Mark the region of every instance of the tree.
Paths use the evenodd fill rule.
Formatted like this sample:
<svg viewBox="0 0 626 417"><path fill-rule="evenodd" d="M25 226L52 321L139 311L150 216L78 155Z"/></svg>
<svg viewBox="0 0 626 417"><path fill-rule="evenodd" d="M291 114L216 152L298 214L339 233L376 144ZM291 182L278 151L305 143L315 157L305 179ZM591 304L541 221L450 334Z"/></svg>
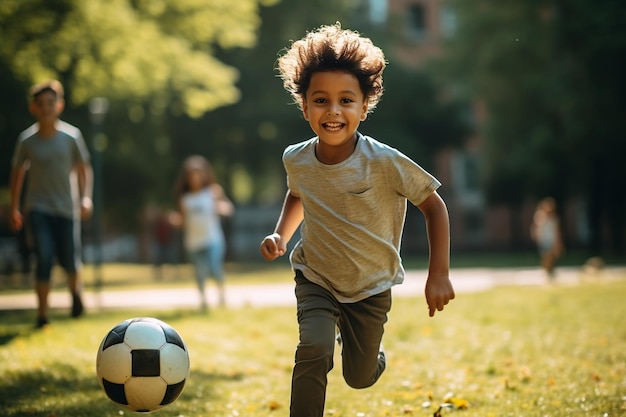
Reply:
<svg viewBox="0 0 626 417"><path fill-rule="evenodd" d="M125 229L137 224L136 215L128 216L129 208L141 207L145 200L168 193L178 160L171 159L172 143L166 131L168 114L186 115L195 119L210 111L240 101L241 94L237 84L239 69L216 58L217 51L252 47L256 41L260 24L259 7L272 5L279 0L198 1L194 0L4 0L0 5L0 84L4 93L0 99L0 108L4 110L0 122L2 179L8 180L10 159L17 134L33 120L28 117L25 92L28 86L48 78L61 79L66 89L65 119L81 127L90 145L92 138L86 104L95 96L107 97L112 103L105 128L108 140L102 151L105 169L103 180L110 223ZM8 116L15 112L19 117Z"/></svg>
<svg viewBox="0 0 626 417"><path fill-rule="evenodd" d="M69 99L73 105L85 104L91 97L103 95L113 100L157 100L178 111L196 117L220 106L237 102L240 94L235 86L239 71L214 58L214 48L250 47L254 45L259 24L258 6L273 4L277 0L243 0L227 2L201 2L193 0L121 0L117 1L99 0L4 0L0 9L0 21L1 35L0 58L8 63L18 78L30 83L47 78L59 78L67 88Z"/></svg>
<svg viewBox="0 0 626 417"><path fill-rule="evenodd" d="M192 0L118 0L105 2L112 10L98 9L108 32L116 24L125 35L112 33L107 38L92 15L87 23L77 16L94 13L101 0L80 1L76 0L8 0L0 5L0 71L4 66L12 77L0 80L1 85L14 85L17 79L25 87L37 76L34 69L24 69L26 60L22 49L51 48L51 52L36 58L37 68L44 66L67 85L69 102L64 118L83 128L87 138L91 139L86 101L90 98L80 93L91 80L81 68L91 67L94 77L90 94L107 96L112 103L104 125L107 142L102 154L104 161L103 176L107 230L129 231L137 228L137 211L147 203L174 206L170 187L184 157L198 153L207 157L213 164L220 181L238 204L278 204L284 195L286 183L280 156L286 145L311 137L312 132L283 88L274 68L280 50L316 27L340 21L344 27L360 31L389 53L385 45L390 36L384 27L374 28L364 15L364 3L351 0L313 0L305 2L258 0L231 1L234 12L223 12L216 24L217 7L224 3ZM385 73L386 92L382 103L363 125L363 130L397 147L427 165L436 149L460 142L464 129L459 121L459 107L453 103L437 100L438 92L429 75L404 68L390 55L391 62ZM200 107L185 91L219 79L222 68L238 76L209 93L221 100L220 105L210 100ZM194 69L194 59L203 54L221 65L214 67L208 61L199 75ZM249 28L257 43L238 34L241 28L228 33L228 24ZM171 55L175 44L188 49L191 58ZM251 12L241 13L241 17L230 16L245 5L249 9L261 5L256 16ZM27 117L24 96L20 96L24 118L16 123L23 130ZM145 41L137 56L129 49L138 47L134 36ZM7 99L6 109L15 104L15 97L0 97L0 105ZM205 12L182 13L197 3ZM127 79L114 72L131 65ZM131 35L132 25L137 22L137 35ZM15 138L20 130L16 129L6 137ZM86 39L74 41L73 32ZM0 124L1 138L8 131ZM194 84L192 76L205 78ZM95 56L102 68L95 68ZM59 67L57 61L71 64Z"/></svg>
<svg viewBox="0 0 626 417"><path fill-rule="evenodd" d="M287 144L310 137L312 132L298 110L291 102L291 98L284 90L275 70L275 64L281 50L289 45L289 41L299 39L308 31L325 24L331 24L340 21L348 28L355 11L355 2L348 0L313 0L305 2L283 1L274 6L261 9L260 16L263 23L260 29L258 43L251 49L218 50L218 57L238 68L241 76L238 85L242 93L241 100L232 106L226 106L209 113L196 122L185 115L173 115L169 121L169 131L173 141L179 145L176 151L178 160L191 153L201 153L207 156L216 167L218 175L239 204L274 204L282 200L285 190L285 179L280 157ZM203 132L199 136L191 132Z"/></svg>
<svg viewBox="0 0 626 417"><path fill-rule="evenodd" d="M482 129L485 141L485 183L490 202L508 204L517 208L525 199L552 195L562 202L572 197L585 199L590 217L593 250L597 251L608 241L602 232L604 222L612 232L611 246L620 253L624 248L626 197L619 191L626 179L626 167L620 159L626 150L623 96L626 92L623 76L626 71L626 62L623 58L626 47L626 12L618 0L590 1L531 0L522 2L483 0L478 3L449 0L457 13L458 29L446 46L443 64L447 77L462 85L467 96L484 103L488 117Z"/></svg>

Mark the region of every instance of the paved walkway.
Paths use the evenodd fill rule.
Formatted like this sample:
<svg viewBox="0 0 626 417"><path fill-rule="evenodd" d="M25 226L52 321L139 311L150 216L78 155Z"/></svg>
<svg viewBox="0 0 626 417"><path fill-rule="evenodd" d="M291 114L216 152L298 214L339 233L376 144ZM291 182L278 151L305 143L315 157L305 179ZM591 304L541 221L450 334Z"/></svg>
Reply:
<svg viewBox="0 0 626 417"><path fill-rule="evenodd" d="M127 308L162 308L166 309L186 307L193 308L199 305L198 293L195 287L137 290L109 290L105 288L101 292L85 291L84 302L88 310ZM450 276L457 294L488 290L498 286L541 286L548 285L543 272L539 269L492 269L472 268L470 269L453 269ZM226 307L265 306L283 306L294 305L293 284L289 283L279 284L232 284L226 286ZM602 281L626 279L626 267L614 267L592 274L584 274L580 268L559 268L555 285L576 285L583 280L593 280ZM426 275L424 270L409 270L403 284L393 287L394 297L422 297ZM34 292L27 292L15 294L4 294L0 293L0 310L13 310L36 309L36 302ZM70 297L66 290L55 290L50 295L49 303L52 308L69 308ZM212 282L208 290L210 306L218 304Z"/></svg>

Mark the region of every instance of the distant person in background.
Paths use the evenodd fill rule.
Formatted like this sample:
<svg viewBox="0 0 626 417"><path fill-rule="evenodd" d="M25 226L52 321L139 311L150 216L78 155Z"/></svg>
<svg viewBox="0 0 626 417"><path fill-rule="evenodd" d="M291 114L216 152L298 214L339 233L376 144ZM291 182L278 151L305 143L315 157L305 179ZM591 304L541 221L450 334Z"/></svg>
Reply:
<svg viewBox="0 0 626 417"><path fill-rule="evenodd" d="M541 259L541 265L550 280L553 280L555 276L555 269L556 261L562 254L564 250L560 222L556 209L556 201L551 197L546 197L538 203L537 207L534 214L530 232L532 239L536 242Z"/></svg>
<svg viewBox="0 0 626 417"><path fill-rule="evenodd" d="M154 262L155 280L158 281L163 281L163 273L164 265L172 263L172 252L174 236L173 224L170 219L170 215L165 209L157 208L153 219L151 219L152 227L152 235L155 245L155 249L153 257Z"/></svg>
<svg viewBox="0 0 626 417"><path fill-rule="evenodd" d="M231 216L234 210L232 202L228 199L222 188L216 181L214 173L210 164L204 157L196 155L188 158L184 161L175 186L175 192L181 216L180 222L183 228L184 246L194 267L195 276L200 294L201 310L206 311L208 307L205 289L205 279L209 275L214 278L218 286L219 305L225 305L224 282L224 260L226 245L221 223L221 216Z"/></svg>
<svg viewBox="0 0 626 417"><path fill-rule="evenodd" d="M80 260L80 219L87 219L92 211L92 172L87 148L79 129L58 119L64 108L64 93L62 85L57 81L48 81L34 86L31 90L31 102L29 108L37 122L24 131L19 136L13 157L10 184L10 227L15 232L20 231L26 223L32 236L36 258L35 288L38 304L37 328L48 325L48 297L50 290L51 273L55 257L67 274L72 300L71 317L80 317L84 310L81 297ZM25 173L28 169L29 177L25 192L23 212L20 202Z"/></svg>

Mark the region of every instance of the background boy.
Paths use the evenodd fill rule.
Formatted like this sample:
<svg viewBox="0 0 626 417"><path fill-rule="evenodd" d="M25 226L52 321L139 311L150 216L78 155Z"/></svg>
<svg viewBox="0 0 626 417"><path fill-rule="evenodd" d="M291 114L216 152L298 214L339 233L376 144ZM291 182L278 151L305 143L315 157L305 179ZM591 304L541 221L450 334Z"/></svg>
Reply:
<svg viewBox="0 0 626 417"><path fill-rule="evenodd" d="M10 200L11 207L10 226L13 231L18 231L27 225L32 237L36 258L36 276L35 289L38 305L37 327L48 325L48 300L51 272L55 257L67 274L72 300L71 317L77 317L83 314L83 305L80 293L80 227L79 216L85 220L92 212L92 171L89 161L89 154L79 129L58 119L64 108L63 87L58 81L47 81L31 88L31 102L29 108L37 122L20 134L13 156L10 184ZM19 204L25 175L27 169L29 173L23 210Z"/></svg>

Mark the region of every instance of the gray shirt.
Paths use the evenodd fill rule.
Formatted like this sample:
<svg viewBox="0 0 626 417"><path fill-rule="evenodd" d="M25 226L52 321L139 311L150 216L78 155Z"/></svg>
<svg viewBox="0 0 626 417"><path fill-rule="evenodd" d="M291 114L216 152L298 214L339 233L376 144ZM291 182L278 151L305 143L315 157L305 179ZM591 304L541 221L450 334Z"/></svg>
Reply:
<svg viewBox="0 0 626 417"><path fill-rule="evenodd" d="M442 184L401 152L372 138L358 134L358 140L353 154L343 162L332 165L324 165L315 157L315 138L287 147L282 157L287 174L288 187L293 195L301 199L304 209L304 218L301 228L301 240L296 244L290 256L292 267L302 271L308 279L327 289L341 302L355 302L382 292L403 281L404 273L399 252L407 205L407 200L416 205L420 204Z"/></svg>
<svg viewBox="0 0 626 417"><path fill-rule="evenodd" d="M19 135L11 166L17 167L25 164L29 165L29 174L26 191L24 212L35 210L72 219L77 214L76 205L78 201L78 184L74 168L78 163L85 163L89 161L89 154L81 133L79 129L65 122L59 121L56 126L57 131L54 136L46 138L39 137L37 123L33 124Z"/></svg>

